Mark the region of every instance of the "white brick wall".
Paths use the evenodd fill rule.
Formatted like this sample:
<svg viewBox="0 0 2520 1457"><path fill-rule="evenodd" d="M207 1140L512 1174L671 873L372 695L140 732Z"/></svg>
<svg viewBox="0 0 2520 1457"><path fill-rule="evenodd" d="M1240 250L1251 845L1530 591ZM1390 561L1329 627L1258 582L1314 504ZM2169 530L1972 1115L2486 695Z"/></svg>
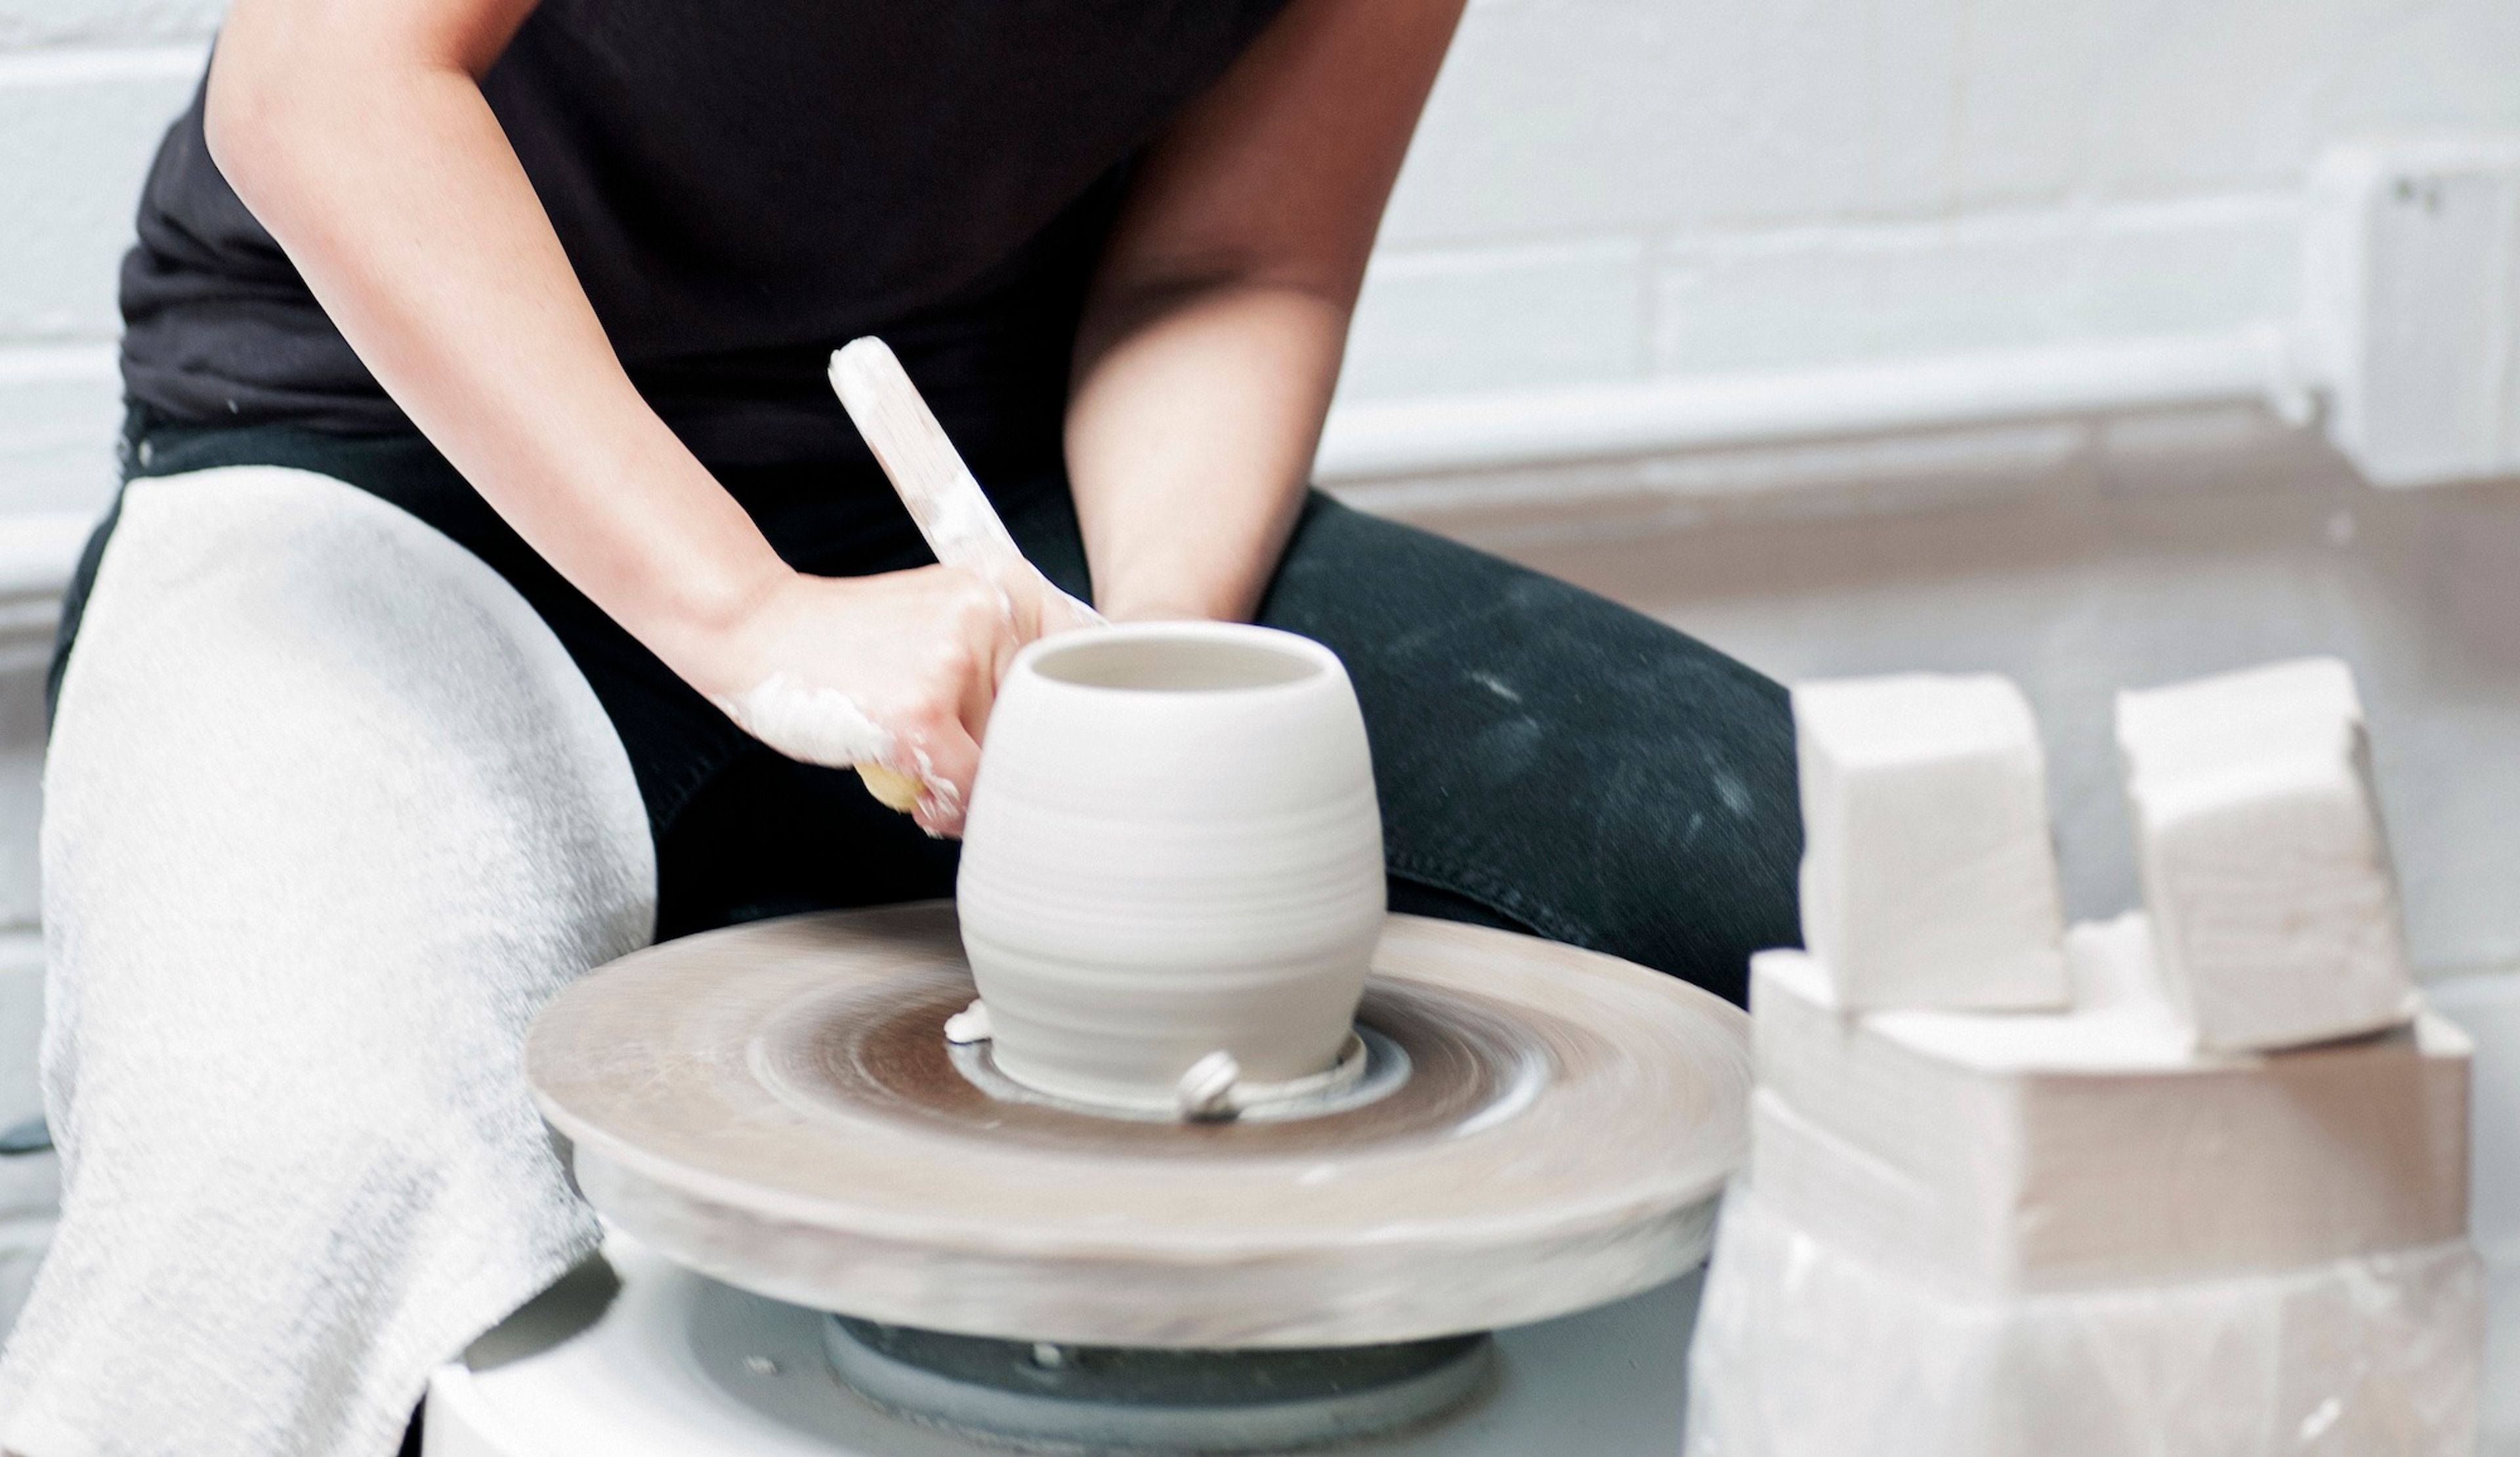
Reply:
<svg viewBox="0 0 2520 1457"><path fill-rule="evenodd" d="M1655 273L1652 367L1665 374L1794 369L1919 354L2029 348L2062 341L2228 333L2285 320L2295 308L2302 207L2293 194L2279 192L2094 210L2047 209L1974 214L1953 220L1769 230L1743 235L1683 235L1662 247Z"/></svg>
<svg viewBox="0 0 2520 1457"><path fill-rule="evenodd" d="M10 287L0 295L0 334L15 339L111 339L117 328L113 270L98 261L116 257L131 235L134 199L114 189L135 184L134 164L153 154L168 114L189 99L203 63L201 46L179 44L118 49L45 48L0 57L0 173L26 205L0 217L0 255L10 259Z"/></svg>
<svg viewBox="0 0 2520 1457"><path fill-rule="evenodd" d="M1475 0L1402 182L1357 327L1344 396L1352 400L1771 370L2131 335L2190 336L2288 320L2296 302L2300 180L2313 158L2339 138L2431 127L2520 126L2520 12L2501 0L2055 0L1998 7L1958 0L1805 0L1748 7L1718 0ZM89 345L112 338L113 261L127 237L133 195L159 127L190 90L218 0L7 0L0 4L0 465L9 505L52 510L95 505L109 469L97 423L112 420L113 384Z"/></svg>
<svg viewBox="0 0 2520 1457"><path fill-rule="evenodd" d="M1643 371L1650 354L1652 254L1646 241L1627 235L1528 245L1385 251L1369 267L1369 307L1342 381L1351 398L1467 391L1495 387L1502 378L1519 387L1565 386L1635 377ZM1464 321L1476 320L1476 340L1464 348Z"/></svg>
<svg viewBox="0 0 2520 1457"><path fill-rule="evenodd" d="M1434 389L1526 389L1585 361L1599 380L1783 369L1953 350L2070 343L2097 335L2192 336L2291 320L2301 237L2298 194L2313 159L2339 140L2371 133L2520 126L2520 8L2501 0L2056 0L1992 6L1967 0L1475 0L1400 186L1357 328L1344 396L1361 401ZM1647 259L1640 319L1570 305L1544 313L1520 296L1535 274L1555 296L1623 289L1633 251ZM1533 326L1549 334L1538 371L1528 367Z"/></svg>
<svg viewBox="0 0 2520 1457"><path fill-rule="evenodd" d="M209 35L226 10L225 0L0 0L0 49L16 51L54 46L88 45L131 45L167 41L194 42Z"/></svg>
<svg viewBox="0 0 2520 1457"><path fill-rule="evenodd" d="M114 301L117 261L130 239L138 187L167 120L189 99L202 66L213 6L132 0L9 0L0 9L0 511L99 511L112 487L112 439L119 391L111 349L119 327Z"/></svg>

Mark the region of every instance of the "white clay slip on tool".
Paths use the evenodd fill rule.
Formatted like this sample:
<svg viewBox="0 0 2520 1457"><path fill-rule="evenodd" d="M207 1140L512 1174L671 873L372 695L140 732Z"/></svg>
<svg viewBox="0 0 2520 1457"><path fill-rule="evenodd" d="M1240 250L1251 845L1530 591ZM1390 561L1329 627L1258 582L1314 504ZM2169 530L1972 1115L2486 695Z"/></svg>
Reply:
<svg viewBox="0 0 2520 1457"><path fill-rule="evenodd" d="M892 351L878 338L862 337L833 353L828 370L831 383L938 561L945 566L973 570L994 580L1011 570L1033 571L977 481ZM921 788L917 779L876 763L857 766L871 794L889 807L906 812L916 804ZM1101 621L1090 606L1067 598L1088 620Z"/></svg>

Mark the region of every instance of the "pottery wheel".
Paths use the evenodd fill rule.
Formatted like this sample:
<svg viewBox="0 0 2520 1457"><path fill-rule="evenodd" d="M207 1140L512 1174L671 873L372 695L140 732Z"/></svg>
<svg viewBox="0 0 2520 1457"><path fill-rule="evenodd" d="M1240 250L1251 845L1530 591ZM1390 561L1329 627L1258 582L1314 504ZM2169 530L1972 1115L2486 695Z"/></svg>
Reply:
<svg viewBox="0 0 2520 1457"><path fill-rule="evenodd" d="M1614 1300L1670 1279L1704 1258L1715 1197L1742 1156L1749 1078L1746 1017L1708 993L1619 960L1509 933L1405 916L1390 917L1357 1021L1369 1043L1406 1057L1405 1077L1313 1116L1202 1124L1134 1121L991 1094L944 1042L941 1024L974 996L950 905L932 904L761 922L653 946L588 977L546 1009L528 1038L526 1069L547 1119L571 1142L578 1183L599 1210L646 1243L700 1273L786 1301L935 1332L1145 1347L1303 1347L1408 1342L1538 1320Z"/></svg>

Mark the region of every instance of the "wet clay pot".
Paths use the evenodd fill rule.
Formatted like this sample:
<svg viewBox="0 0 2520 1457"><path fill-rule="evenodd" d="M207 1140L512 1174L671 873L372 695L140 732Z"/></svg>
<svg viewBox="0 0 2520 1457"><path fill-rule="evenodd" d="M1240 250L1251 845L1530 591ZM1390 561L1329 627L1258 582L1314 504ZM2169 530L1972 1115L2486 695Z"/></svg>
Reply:
<svg viewBox="0 0 2520 1457"><path fill-rule="evenodd" d="M1016 659L995 703L968 821L958 892L963 941L994 1032L994 1060L1005 1074L1048 1093L1083 1101L1157 1110L1175 1106L1185 1072L1222 1050L1250 1083L1289 1082L1324 1072L1343 1049L1385 910L1380 827L1365 730L1352 687L1336 656L1313 641L1265 628L1214 623L1155 623L1070 634L1033 644Z"/></svg>

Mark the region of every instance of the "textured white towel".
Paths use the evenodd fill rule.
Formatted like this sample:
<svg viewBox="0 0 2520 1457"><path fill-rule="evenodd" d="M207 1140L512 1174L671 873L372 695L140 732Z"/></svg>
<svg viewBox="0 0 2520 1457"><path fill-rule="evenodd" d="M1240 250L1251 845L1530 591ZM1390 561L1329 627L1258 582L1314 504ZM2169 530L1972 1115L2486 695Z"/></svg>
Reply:
<svg viewBox="0 0 2520 1457"><path fill-rule="evenodd" d="M596 1221L572 1196L523 1087L518 1051L530 1016L576 974L644 943L652 932L655 867L628 759L586 681L524 601L481 562L403 511L322 476L257 467L143 482L128 491L65 685L46 780L44 913L50 949L46 1103L64 1153L64 1222L0 1369L0 1445L29 1457L275 1457L390 1453L428 1370L565 1269L597 1241Z"/></svg>

